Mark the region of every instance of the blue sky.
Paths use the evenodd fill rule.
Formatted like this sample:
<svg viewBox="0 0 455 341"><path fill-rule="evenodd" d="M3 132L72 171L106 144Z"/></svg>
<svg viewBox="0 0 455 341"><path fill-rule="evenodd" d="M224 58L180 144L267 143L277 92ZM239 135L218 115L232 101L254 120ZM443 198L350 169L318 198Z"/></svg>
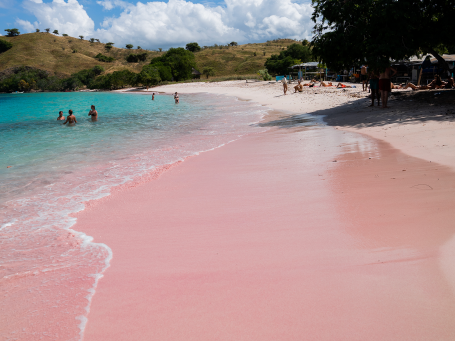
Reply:
<svg viewBox="0 0 455 341"><path fill-rule="evenodd" d="M17 28L23 33L34 32L36 28L43 29L48 28L74 36L83 35L87 38L93 37L105 42L113 40L119 48L129 43L151 49L184 46L187 42L197 41L201 45L225 44L231 41L242 43L251 42L260 42L277 38L310 39L313 24L310 19L312 11L311 2L306 0L250 0L196 1L177 0L138 2L127 0L0 0L0 33L5 35L4 28Z"/></svg>

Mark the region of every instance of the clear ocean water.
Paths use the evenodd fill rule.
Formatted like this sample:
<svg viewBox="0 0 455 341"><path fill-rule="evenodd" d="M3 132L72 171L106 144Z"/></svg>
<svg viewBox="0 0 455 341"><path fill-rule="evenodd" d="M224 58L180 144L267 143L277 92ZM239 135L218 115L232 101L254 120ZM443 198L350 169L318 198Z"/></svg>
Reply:
<svg viewBox="0 0 455 341"><path fill-rule="evenodd" d="M183 160L187 157L221 146L244 135L261 131L255 124L265 112L261 106L227 97L210 95L180 95L180 104L175 105L172 96L158 94L152 102L150 94L100 92L96 93L62 93L0 94L0 327L0 338L8 340L30 339L37 340L81 340L87 319L91 298L96 291L97 282L113 255L108 245L95 243L81 231L71 230L76 220L70 215L85 208L85 202L108 195L115 186L147 178L162 167ZM56 118L61 109L66 117L69 108L73 110L78 122L75 126L65 126ZM93 103L99 114L98 122L91 122L87 115Z"/></svg>

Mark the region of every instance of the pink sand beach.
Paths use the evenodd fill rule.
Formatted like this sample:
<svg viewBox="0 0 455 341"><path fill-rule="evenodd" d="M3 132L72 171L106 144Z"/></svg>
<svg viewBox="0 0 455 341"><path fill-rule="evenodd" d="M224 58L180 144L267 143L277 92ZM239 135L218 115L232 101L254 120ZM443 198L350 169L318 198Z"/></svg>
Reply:
<svg viewBox="0 0 455 341"><path fill-rule="evenodd" d="M353 113L368 118L384 115L366 108L367 101L359 91L321 95L312 93L275 97L280 88L259 84L249 87L233 82L228 85L174 85L156 89L163 91L222 93L249 99L285 112L273 112L266 120L270 129L265 133L250 135L217 149L187 159L171 167L154 180L116 190L108 197L90 203L78 216L74 229L94 237L94 241L107 244L112 249L113 257L93 296L83 340L419 340L453 340L455 336L455 275L453 264L455 257L454 162L442 156L433 145L435 136L427 136L426 148L419 148L419 136L407 135L406 144L397 135L405 125L396 121L373 125L351 123ZM303 112L325 113L329 127L316 120L314 126L301 126ZM429 121L434 132L445 132L447 122ZM384 129L395 137L389 141L375 131ZM403 116L397 103L393 115ZM422 122L409 122L408 127L414 128ZM452 140L447 134L439 135Z"/></svg>

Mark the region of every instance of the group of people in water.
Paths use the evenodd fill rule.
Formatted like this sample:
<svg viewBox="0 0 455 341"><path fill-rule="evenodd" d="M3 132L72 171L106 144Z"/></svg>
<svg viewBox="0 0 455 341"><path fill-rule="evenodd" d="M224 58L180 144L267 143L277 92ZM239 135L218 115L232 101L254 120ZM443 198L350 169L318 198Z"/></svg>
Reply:
<svg viewBox="0 0 455 341"><path fill-rule="evenodd" d="M382 100L382 108L388 108L387 104L389 95L392 89L405 89L410 88L414 90L437 89L448 89L455 88L455 85L453 77L449 76L446 82L442 81L439 75L435 75L434 80L427 85L417 86L411 83L399 85L394 85L391 81L392 77L397 74L397 70L392 67L388 67L382 72L375 70L368 72L368 65L363 65L361 69L361 78L363 91L367 90L369 85L371 92L371 96L372 102L370 106L373 106L376 98L379 107ZM309 83L304 83L300 80L298 80L298 84L294 87L294 93L298 92L302 92L305 86L312 87L317 86L324 87L349 88L356 87L339 83L335 86L331 82L317 81L316 79L312 79ZM284 94L285 96L288 89L288 81L285 75L282 81Z"/></svg>
<svg viewBox="0 0 455 341"><path fill-rule="evenodd" d="M57 121L65 121L63 124L75 125L77 122L77 120L73 112L73 110L69 110L68 115L67 117L63 116L63 111L60 111L58 116ZM88 114L88 116L90 116L92 121L97 121L98 119L98 114L96 110L94 105L91 105L91 109Z"/></svg>

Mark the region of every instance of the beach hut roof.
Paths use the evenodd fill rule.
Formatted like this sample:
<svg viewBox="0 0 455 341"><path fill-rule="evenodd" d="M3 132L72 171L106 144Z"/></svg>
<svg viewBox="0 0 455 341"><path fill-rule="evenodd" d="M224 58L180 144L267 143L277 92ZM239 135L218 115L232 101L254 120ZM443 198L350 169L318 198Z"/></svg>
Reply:
<svg viewBox="0 0 455 341"><path fill-rule="evenodd" d="M317 62L308 62L306 63L302 63L297 65L291 66L291 68L308 67L317 67L319 63Z"/></svg>
<svg viewBox="0 0 455 341"><path fill-rule="evenodd" d="M447 54L443 54L442 57L446 62L455 62L455 54L450 54L452 55ZM434 64L438 63L437 59L436 58L432 58L430 59L432 64Z"/></svg>

